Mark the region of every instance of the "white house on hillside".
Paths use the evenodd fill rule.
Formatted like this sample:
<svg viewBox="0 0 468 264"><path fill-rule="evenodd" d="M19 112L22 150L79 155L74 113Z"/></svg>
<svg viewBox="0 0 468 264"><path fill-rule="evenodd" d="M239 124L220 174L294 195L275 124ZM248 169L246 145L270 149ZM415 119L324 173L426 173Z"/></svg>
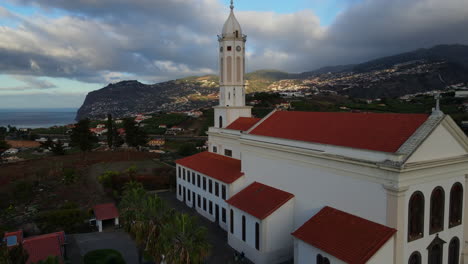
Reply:
<svg viewBox="0 0 468 264"><path fill-rule="evenodd" d="M218 223L228 233L228 244L256 263L279 263L292 259L297 263L326 264L330 263L449 264L468 263L468 256L464 255L468 229L465 224L467 206L465 191L468 174L468 139L451 118L437 109L431 114L326 113L274 111L262 119L252 118L249 107L245 106L245 38L231 6L231 12L220 36L220 103L215 109L215 126L209 129L208 151L191 156L177 161L177 197L205 217Z"/></svg>

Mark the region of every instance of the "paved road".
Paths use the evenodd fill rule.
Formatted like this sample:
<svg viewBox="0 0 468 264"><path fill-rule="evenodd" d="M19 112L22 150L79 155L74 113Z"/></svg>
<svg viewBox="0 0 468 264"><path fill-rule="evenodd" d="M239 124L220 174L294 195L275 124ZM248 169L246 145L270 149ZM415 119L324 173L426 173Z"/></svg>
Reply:
<svg viewBox="0 0 468 264"><path fill-rule="evenodd" d="M72 249L74 244L79 250L82 257L88 252L100 249L112 249L116 250L120 252L124 258L127 264L138 263L138 252L135 244L131 238L128 234L122 231L112 231L114 232L109 232L97 233L99 232L91 233L77 234L71 235L70 242L72 248L67 252L76 252L76 248ZM74 257L75 260L71 263L76 264L81 262L76 261L76 257ZM69 258L73 260L71 255Z"/></svg>
<svg viewBox="0 0 468 264"><path fill-rule="evenodd" d="M204 226L208 229L208 233L207 237L208 241L212 246L211 252L211 256L207 260L206 264L229 264L234 263L234 256L235 250L228 245L227 240L227 232L220 227L216 224L203 217L197 213L194 209L188 207L183 203L177 200L175 192L166 192L162 193L158 193L158 196L167 201L171 207L180 212L198 216L199 223ZM240 263L246 264L251 263L247 259Z"/></svg>

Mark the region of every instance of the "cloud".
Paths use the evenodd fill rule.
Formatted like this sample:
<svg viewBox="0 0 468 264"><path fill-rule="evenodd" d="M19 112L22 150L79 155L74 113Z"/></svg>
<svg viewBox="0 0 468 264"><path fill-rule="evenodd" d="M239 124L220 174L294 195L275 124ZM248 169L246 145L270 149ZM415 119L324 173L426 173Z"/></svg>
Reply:
<svg viewBox="0 0 468 264"><path fill-rule="evenodd" d="M0 91L20 91L39 90L45 90L55 88L57 88L57 86L51 82L46 80L40 79L36 77L23 75L15 75L17 76L13 76L13 78L24 83L24 85L11 87L0 87Z"/></svg>
<svg viewBox="0 0 468 264"><path fill-rule="evenodd" d="M217 43L216 39L228 14L228 8L216 0L101 0L97 1L83 0L64 1L60 0L8 0L11 4L35 6L45 12L28 16L22 16L0 8L0 16L14 17L19 25L15 27L0 26L0 73L33 76L63 77L86 82L99 83L113 82L129 78L147 82L167 80L192 75L212 74L217 72ZM468 0L363 0L350 5L338 15L330 26L322 26L319 19L311 9L289 14L280 14L272 12L244 11L235 13L248 37L248 70L272 68L293 72L309 71L322 66L360 62L377 57L445 43L457 43L468 44L466 29L468 22ZM61 16L53 17L45 16L51 10L60 10L64 12Z"/></svg>

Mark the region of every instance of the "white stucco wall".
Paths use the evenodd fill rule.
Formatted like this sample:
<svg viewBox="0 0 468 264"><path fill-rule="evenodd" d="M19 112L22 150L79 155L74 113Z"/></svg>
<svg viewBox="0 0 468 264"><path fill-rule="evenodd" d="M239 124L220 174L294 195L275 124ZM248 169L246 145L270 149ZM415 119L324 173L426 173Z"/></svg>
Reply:
<svg viewBox="0 0 468 264"><path fill-rule="evenodd" d="M348 175L344 172L323 167L309 163L302 162L291 153L277 153L271 150L263 151L245 147L242 156L242 167L246 177L246 185L257 181L291 193L295 195L295 228L298 228L326 205L348 212L381 224L386 224L386 193L381 183L373 182ZM322 162L315 160L318 164ZM336 166L341 165L337 162Z"/></svg>
<svg viewBox="0 0 468 264"><path fill-rule="evenodd" d="M418 149L408 160L407 163L418 162L423 161L440 159L459 156L467 154L467 152L458 142L444 126L440 125L435 129L432 133Z"/></svg>
<svg viewBox="0 0 468 264"><path fill-rule="evenodd" d="M183 201L183 192L180 196L178 186L185 187L186 191L189 190L195 193L195 201L192 200L193 196L192 193L189 201L186 193L186 205L190 207L195 207L196 211L201 215L210 220L214 222L216 219L216 203L219 207L219 224L222 228L226 230L229 214L228 210L228 206L224 199L222 199L222 186L225 186L226 190L226 200L230 198L231 192L230 193L231 184L227 184L210 177L206 175L187 168L183 166L177 165L176 169L177 171L177 189L176 191L178 200ZM179 167L186 170L186 173L190 171L190 177L194 171L196 180L195 185L192 181L188 182L187 178L183 181L183 177L179 177ZM226 222L222 222L222 208L226 209ZM203 190L203 177L207 178L206 179L206 190ZM212 181L212 193L209 192L209 182L210 178ZM212 203L212 214L209 213L209 201L213 202ZM215 195L215 191L216 183L218 183L218 190L219 188L218 196ZM203 210L203 198L207 199L206 200L206 210ZM202 206L198 207L198 195L202 196L201 197L201 205ZM201 179L200 187L198 187L198 179L197 174L199 174Z"/></svg>
<svg viewBox="0 0 468 264"><path fill-rule="evenodd" d="M294 239L294 264L298 264L311 263L315 264L317 255L320 254L324 257L328 258L331 264L346 264L345 262L308 244L298 239Z"/></svg>
<svg viewBox="0 0 468 264"><path fill-rule="evenodd" d="M233 134L214 134L214 133L210 135L208 144L210 153L211 152L213 152L213 146L216 146L217 150L216 154L225 155L225 150L227 149L232 151L232 158L239 159L241 159L240 143L239 141L240 133L236 133L239 135Z"/></svg>
<svg viewBox="0 0 468 264"><path fill-rule="evenodd" d="M337 264L345 264L345 262L321 250L310 245L299 239L294 238L294 263L296 264L311 263L315 264L318 253L319 254L329 259L330 263ZM365 263L369 264L393 264L394 237L392 237Z"/></svg>
<svg viewBox="0 0 468 264"><path fill-rule="evenodd" d="M281 207L265 219L261 220L234 207L230 206L229 209L234 211L234 233L230 233L230 215L228 221L228 244L239 252L244 252L245 256L256 264L280 263L293 258L293 243L291 233L293 231L293 221L294 199L291 199ZM255 247L255 222L260 224L259 251ZM246 240L242 241L242 216L245 216L246 222Z"/></svg>

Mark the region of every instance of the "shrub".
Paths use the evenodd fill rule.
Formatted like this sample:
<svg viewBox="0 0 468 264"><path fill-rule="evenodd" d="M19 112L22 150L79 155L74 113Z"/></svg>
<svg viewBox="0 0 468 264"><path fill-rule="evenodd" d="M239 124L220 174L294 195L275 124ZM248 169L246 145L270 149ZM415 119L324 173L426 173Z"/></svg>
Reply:
<svg viewBox="0 0 468 264"><path fill-rule="evenodd" d="M32 199L33 195L33 185L30 183L26 181L18 181L20 182L16 182L14 186L14 196L16 200L25 201Z"/></svg>
<svg viewBox="0 0 468 264"><path fill-rule="evenodd" d="M98 177L98 181L105 187L108 188L112 187L112 185L114 178L120 175L120 173L115 171L108 171Z"/></svg>
<svg viewBox="0 0 468 264"><path fill-rule="evenodd" d="M73 208L75 209L63 209L47 211L38 213L36 220L41 230L46 233L58 231L63 230L67 233L76 233L81 231L84 227L84 222L87 218L87 214L83 211L79 209Z"/></svg>
<svg viewBox="0 0 468 264"><path fill-rule="evenodd" d="M63 170L63 182L67 185L69 185L77 181L78 176L75 170L76 169L71 168L67 168Z"/></svg>
<svg viewBox="0 0 468 264"><path fill-rule="evenodd" d="M97 250L89 252L84 256L84 264L125 264L125 262L120 252L110 249L100 249L102 250Z"/></svg>

